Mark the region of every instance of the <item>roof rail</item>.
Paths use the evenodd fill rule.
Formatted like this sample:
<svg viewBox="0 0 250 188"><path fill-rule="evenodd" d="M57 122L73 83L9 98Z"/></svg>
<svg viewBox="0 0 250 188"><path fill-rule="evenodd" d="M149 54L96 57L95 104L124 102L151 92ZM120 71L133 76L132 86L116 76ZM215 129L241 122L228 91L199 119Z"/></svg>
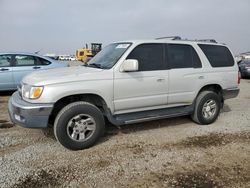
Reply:
<svg viewBox="0 0 250 188"><path fill-rule="evenodd" d="M202 42L207 42L216 43L218 42L214 39L198 39L200 40L196 40Z"/></svg>
<svg viewBox="0 0 250 188"><path fill-rule="evenodd" d="M177 40L188 41L201 42L216 43L218 42L214 39L196 39L192 40L188 39L183 39L179 36L169 36L167 37L160 37L155 39L158 40L164 39Z"/></svg>
<svg viewBox="0 0 250 188"><path fill-rule="evenodd" d="M167 37L160 37L155 39L157 40L166 39L177 40L181 40L181 37L179 36L169 36Z"/></svg>

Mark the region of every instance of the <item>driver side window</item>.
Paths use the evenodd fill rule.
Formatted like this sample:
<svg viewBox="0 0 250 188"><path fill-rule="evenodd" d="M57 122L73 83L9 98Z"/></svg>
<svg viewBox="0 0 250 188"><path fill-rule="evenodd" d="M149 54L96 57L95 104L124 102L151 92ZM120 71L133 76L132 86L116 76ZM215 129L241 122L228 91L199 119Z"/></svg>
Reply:
<svg viewBox="0 0 250 188"><path fill-rule="evenodd" d="M138 46L128 55L127 59L134 59L138 60L139 64L139 71L151 71L164 70L168 68L164 62L164 57L163 53L164 49L163 44L142 44Z"/></svg>

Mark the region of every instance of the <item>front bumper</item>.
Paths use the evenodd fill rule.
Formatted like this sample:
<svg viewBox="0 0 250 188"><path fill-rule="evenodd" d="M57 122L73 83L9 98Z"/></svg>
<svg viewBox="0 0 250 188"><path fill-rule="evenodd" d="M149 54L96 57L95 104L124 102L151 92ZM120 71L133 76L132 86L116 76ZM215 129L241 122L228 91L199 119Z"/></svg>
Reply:
<svg viewBox="0 0 250 188"><path fill-rule="evenodd" d="M44 128L48 127L48 120L53 108L53 104L37 104L29 103L23 100L20 96L18 92L15 92L11 97L9 100L8 104L8 108L9 114L11 121L15 124L21 125L22 127L31 128Z"/></svg>
<svg viewBox="0 0 250 188"><path fill-rule="evenodd" d="M223 93L222 91L223 95L223 98L224 100L237 97L239 93L240 89L236 87L237 88L223 89Z"/></svg>

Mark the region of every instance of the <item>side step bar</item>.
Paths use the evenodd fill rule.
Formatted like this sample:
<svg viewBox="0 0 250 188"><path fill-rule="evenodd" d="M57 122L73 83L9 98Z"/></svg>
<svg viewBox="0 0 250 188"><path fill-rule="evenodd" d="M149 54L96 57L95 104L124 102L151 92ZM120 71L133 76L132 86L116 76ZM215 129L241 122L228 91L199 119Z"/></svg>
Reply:
<svg viewBox="0 0 250 188"><path fill-rule="evenodd" d="M193 105L189 105L191 106L185 106L169 108L153 110L139 112L129 113L112 116L110 112L107 116L107 117L111 123L118 126L126 124L130 124L148 121L161 119L175 117L192 114L192 113L194 109Z"/></svg>

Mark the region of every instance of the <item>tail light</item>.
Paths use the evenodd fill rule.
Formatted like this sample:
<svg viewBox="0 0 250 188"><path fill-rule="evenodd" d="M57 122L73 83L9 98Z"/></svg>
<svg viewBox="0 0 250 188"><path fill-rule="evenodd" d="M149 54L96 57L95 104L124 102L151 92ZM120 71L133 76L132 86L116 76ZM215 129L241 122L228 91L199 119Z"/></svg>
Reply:
<svg viewBox="0 0 250 188"><path fill-rule="evenodd" d="M240 84L241 74L238 70L238 84Z"/></svg>

